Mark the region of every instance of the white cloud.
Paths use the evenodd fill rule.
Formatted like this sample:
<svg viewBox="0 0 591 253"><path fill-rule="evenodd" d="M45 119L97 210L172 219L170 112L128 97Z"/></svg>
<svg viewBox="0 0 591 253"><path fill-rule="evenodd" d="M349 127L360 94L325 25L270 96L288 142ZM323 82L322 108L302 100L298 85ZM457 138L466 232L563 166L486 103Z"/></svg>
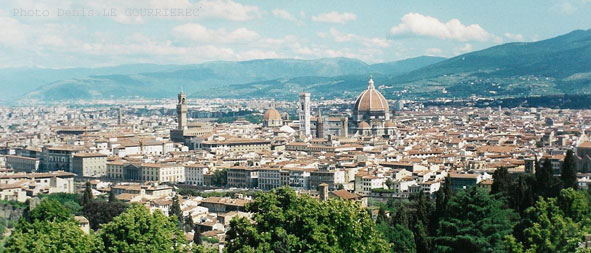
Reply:
<svg viewBox="0 0 591 253"><path fill-rule="evenodd" d="M261 16L261 13L258 8L259 7L254 6L244 5L240 3L234 2L230 0L202 0L196 5L200 8L199 12L205 17L210 17L219 18L236 21L243 21L262 17Z"/></svg>
<svg viewBox="0 0 591 253"><path fill-rule="evenodd" d="M526 40L522 34L515 34L509 33L505 33L504 36L508 39L512 41L516 41L521 42Z"/></svg>
<svg viewBox="0 0 591 253"><path fill-rule="evenodd" d="M328 34L332 37L334 41L339 42L356 42L360 43L369 48L385 48L390 46L391 41L383 38L375 37L371 38L358 35L354 34L341 32L334 28L331 28L328 33L329 34L323 33L318 33L317 35L322 38L326 38Z"/></svg>
<svg viewBox="0 0 591 253"><path fill-rule="evenodd" d="M395 35L415 34L415 35L435 37L441 39L449 39L461 41L486 41L494 37L486 31L479 24L464 25L457 19L452 19L445 23L444 23L433 17L427 16L417 13L408 13L401 18L401 23L398 25L391 28L391 33Z"/></svg>
<svg viewBox="0 0 591 253"><path fill-rule="evenodd" d="M236 56L235 58L238 60L243 60L260 59L279 58L283 57L281 55L274 51L267 50L253 49L252 50L248 50L243 52L239 52Z"/></svg>
<svg viewBox="0 0 591 253"><path fill-rule="evenodd" d="M353 40L356 36L357 35L347 33L343 33L333 28L332 27L329 31L329 33L336 42L347 42Z"/></svg>
<svg viewBox="0 0 591 253"><path fill-rule="evenodd" d="M287 11L282 9L274 9L272 12L273 15L280 18L285 20L292 21L296 22L297 20L296 18Z"/></svg>
<svg viewBox="0 0 591 253"><path fill-rule="evenodd" d="M467 43L462 47L459 47L454 49L454 53L457 54L462 54L467 53L473 51L473 48L471 44Z"/></svg>
<svg viewBox="0 0 591 253"><path fill-rule="evenodd" d="M239 28L233 31L229 32L224 29L209 29L199 24L195 23L190 23L188 24L180 25L173 28L173 33L178 36L189 39L193 41L211 43L228 43L247 42L255 40L259 38L259 34L254 31L250 30L246 28Z"/></svg>
<svg viewBox="0 0 591 253"><path fill-rule="evenodd" d="M21 24L18 20L12 18L6 17L0 17L0 45L10 46L14 46L21 45L26 41L26 35L25 33L26 25Z"/></svg>
<svg viewBox="0 0 591 253"><path fill-rule="evenodd" d="M567 1L564 1L558 5L558 9L561 14L569 15L575 12L576 11L576 7L575 9L574 5Z"/></svg>
<svg viewBox="0 0 591 253"><path fill-rule="evenodd" d="M380 38L374 37L376 38L363 38L363 44L368 47L376 47L385 48L390 46L390 40L384 39L385 38Z"/></svg>
<svg viewBox="0 0 591 253"><path fill-rule="evenodd" d="M373 48L352 49L348 48L344 48L334 49L319 45L302 45L299 41L294 43L290 44L291 50L295 55L293 58L304 59L319 58L332 57L343 57L359 59L368 63L374 63L383 61L380 57L384 55L382 50Z"/></svg>
<svg viewBox="0 0 591 253"><path fill-rule="evenodd" d="M442 54L442 50L438 48L429 48L425 51L425 55L430 56L441 56Z"/></svg>
<svg viewBox="0 0 591 253"><path fill-rule="evenodd" d="M322 13L316 16L313 16L312 19L313 21L318 22L336 23L343 24L350 21L356 20L357 16L355 14L351 13L339 13L335 11L334 11L326 13Z"/></svg>

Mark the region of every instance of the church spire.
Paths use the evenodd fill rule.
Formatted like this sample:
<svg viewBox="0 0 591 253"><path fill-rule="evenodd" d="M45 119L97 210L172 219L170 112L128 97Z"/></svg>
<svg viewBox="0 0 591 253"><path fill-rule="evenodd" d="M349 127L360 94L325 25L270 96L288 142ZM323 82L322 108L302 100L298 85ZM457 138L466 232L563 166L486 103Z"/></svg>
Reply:
<svg viewBox="0 0 591 253"><path fill-rule="evenodd" d="M373 89L375 88L374 85L373 77L374 76L370 75L370 78L368 82L368 89Z"/></svg>

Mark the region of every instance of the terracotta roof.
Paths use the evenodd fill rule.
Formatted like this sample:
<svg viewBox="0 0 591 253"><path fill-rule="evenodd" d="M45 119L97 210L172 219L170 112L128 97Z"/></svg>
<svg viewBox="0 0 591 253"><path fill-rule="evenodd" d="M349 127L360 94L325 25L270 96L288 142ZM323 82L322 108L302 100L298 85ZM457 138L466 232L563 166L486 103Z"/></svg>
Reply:
<svg viewBox="0 0 591 253"><path fill-rule="evenodd" d="M74 157L107 157L107 155L106 154L98 153L77 153L79 154L75 154Z"/></svg>
<svg viewBox="0 0 591 253"><path fill-rule="evenodd" d="M360 196L354 193L351 193L344 189L340 190L332 191L331 193L336 196L342 199L349 200L354 200L359 198Z"/></svg>
<svg viewBox="0 0 591 253"><path fill-rule="evenodd" d="M379 91L375 89L373 80L370 78L369 82L368 89L361 93L357 99L354 109L359 112L380 111L389 112L389 107L387 101L383 95Z"/></svg>
<svg viewBox="0 0 591 253"><path fill-rule="evenodd" d="M282 120L280 113L274 108L272 108L268 110L264 113L263 119L267 121L270 120Z"/></svg>
<svg viewBox="0 0 591 253"><path fill-rule="evenodd" d="M358 129L371 129L370 125L367 122L363 121L360 124L359 122Z"/></svg>

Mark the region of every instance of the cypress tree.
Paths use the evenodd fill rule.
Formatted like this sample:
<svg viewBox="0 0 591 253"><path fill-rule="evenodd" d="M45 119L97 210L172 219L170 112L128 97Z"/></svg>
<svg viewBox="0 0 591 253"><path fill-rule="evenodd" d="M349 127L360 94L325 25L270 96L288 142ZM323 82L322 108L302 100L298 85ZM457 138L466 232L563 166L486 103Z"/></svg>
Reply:
<svg viewBox="0 0 591 253"><path fill-rule="evenodd" d="M92 188L90 183L88 180L85 185L85 190L83 194L83 197L80 204L82 205L80 206L84 206L92 202L93 198Z"/></svg>
<svg viewBox="0 0 591 253"><path fill-rule="evenodd" d="M445 211L447 207L448 202L452 195L451 182L449 174L443 183L443 184L435 194L435 209L432 213L429 226L430 230L430 234L434 234L439 222Z"/></svg>
<svg viewBox="0 0 591 253"><path fill-rule="evenodd" d="M108 200L109 203L113 203L117 202L117 200L115 194L114 194L112 189L109 193Z"/></svg>
<svg viewBox="0 0 591 253"><path fill-rule="evenodd" d="M535 173L536 183L535 182L536 194L536 200L540 196L545 198L553 196L552 192L552 188L554 188L555 182L553 175L552 166L551 161L546 157L543 162L542 166L538 166L538 168Z"/></svg>
<svg viewBox="0 0 591 253"><path fill-rule="evenodd" d="M194 226L194 235L193 240L194 244L199 245L203 244L202 243L201 232L201 230L198 224L197 224L195 225Z"/></svg>
<svg viewBox="0 0 591 253"><path fill-rule="evenodd" d="M577 174L576 163L573 152L572 150L568 150L563 163L561 174L562 185L564 189L569 188L578 189L577 181L577 177L576 172Z"/></svg>
<svg viewBox="0 0 591 253"><path fill-rule="evenodd" d="M171 206L170 208L169 215L171 216L175 214L178 220L179 227L182 227L183 221L183 217L181 208L179 203L178 196L179 195L175 195L175 197L173 197L173 201Z"/></svg>
<svg viewBox="0 0 591 253"><path fill-rule="evenodd" d="M503 167L498 169L493 173L493 183L491 187L491 194L501 193L502 194L506 196L510 193L512 182L511 176L510 176L507 168Z"/></svg>
<svg viewBox="0 0 591 253"><path fill-rule="evenodd" d="M185 217L184 222L185 231L188 232L190 232L192 228L193 230L194 224L193 219L191 215L189 213L189 215Z"/></svg>

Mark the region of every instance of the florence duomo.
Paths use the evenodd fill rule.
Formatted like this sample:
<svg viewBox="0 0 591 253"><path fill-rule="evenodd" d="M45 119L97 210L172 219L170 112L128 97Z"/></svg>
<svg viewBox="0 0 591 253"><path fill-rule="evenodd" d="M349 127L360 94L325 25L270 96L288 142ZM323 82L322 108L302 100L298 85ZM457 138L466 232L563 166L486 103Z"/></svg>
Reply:
<svg viewBox="0 0 591 253"><path fill-rule="evenodd" d="M2 0L0 11L0 252L36 253L73 252L89 253L144 252L215 253L254 252L306 253L311 252L374 253L403 252L556 252L591 253L591 14L591 0L511 1L298 0L294 1L214 0L120 1L66 0Z"/></svg>

